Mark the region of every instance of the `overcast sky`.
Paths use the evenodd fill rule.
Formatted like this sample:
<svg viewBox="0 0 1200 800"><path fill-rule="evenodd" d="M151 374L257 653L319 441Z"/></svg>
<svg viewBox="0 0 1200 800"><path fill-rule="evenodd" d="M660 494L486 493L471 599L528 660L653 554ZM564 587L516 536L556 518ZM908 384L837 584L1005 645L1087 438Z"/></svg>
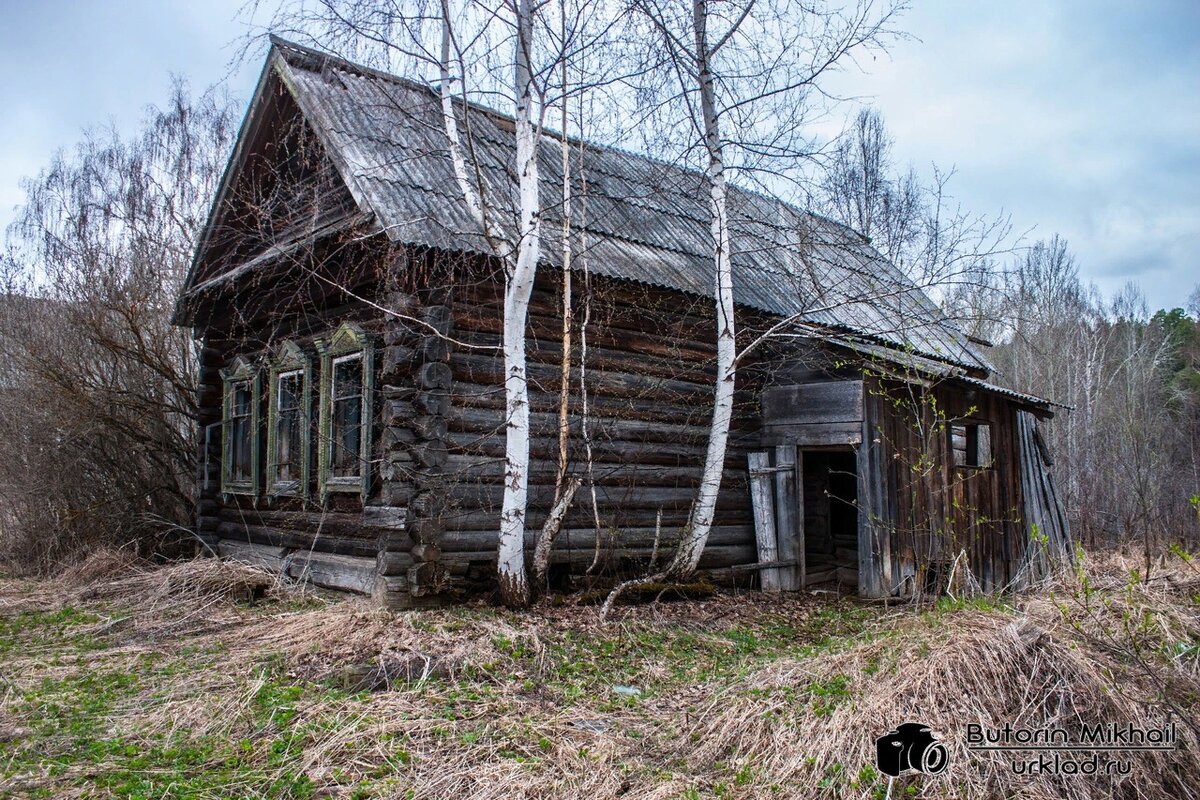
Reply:
<svg viewBox="0 0 1200 800"><path fill-rule="evenodd" d="M999 2L918 2L900 23L914 38L837 80L838 91L862 97L880 108L895 139L896 156L928 176L930 163L958 169L950 190L965 208L985 213L1009 212L1018 230L1033 229L1030 239L1062 233L1077 255L1082 274L1109 294L1130 280L1139 282L1153 307L1183 305L1200 276L1200 1L1138 2L1006 0ZM57 148L73 145L85 127L113 124L123 131L134 131L145 107L166 98L170 73L184 76L197 89L225 79L234 95L247 98L262 62L260 52L247 64L230 68L246 26L236 18L243 0L79 2L64 0L0 1L0 227L7 226L21 197L20 178L39 172Z"/></svg>

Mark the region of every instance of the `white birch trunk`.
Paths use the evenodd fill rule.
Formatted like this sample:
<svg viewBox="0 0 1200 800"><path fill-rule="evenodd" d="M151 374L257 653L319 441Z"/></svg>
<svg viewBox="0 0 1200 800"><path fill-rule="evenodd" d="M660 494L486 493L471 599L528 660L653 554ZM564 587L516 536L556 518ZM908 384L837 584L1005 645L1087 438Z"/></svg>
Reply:
<svg viewBox="0 0 1200 800"><path fill-rule="evenodd" d="M722 145L707 35L707 0L693 0L694 66L699 86L705 146L708 158L706 173L709 185L712 235L714 248L714 294L716 314L716 373L713 414L703 472L688 524L671 561L661 572L621 583L611 591L601 609L601 620L606 619L613 605L622 593L633 587L656 581L679 581L691 575L698 566L710 533L722 479L732 413L736 368L735 324L730 242Z"/></svg>
<svg viewBox="0 0 1200 800"><path fill-rule="evenodd" d="M539 256L539 195L535 132L532 120L532 86L529 62L534 8L528 0L519 2L514 77L514 88L517 99L516 122L517 166L519 177L519 237L515 256L488 214L483 188L471 181L453 107L455 81L450 71L453 37L448 0L442 0L441 91L442 115L456 182L470 211L479 224L493 252L504 262L507 279L505 290L503 346L507 418L505 483L497 546L497 568L501 598L507 606L527 606L530 596L525 561L524 534L528 495L529 435L530 431L525 339L527 313Z"/></svg>
<svg viewBox="0 0 1200 800"><path fill-rule="evenodd" d="M667 574L674 579L693 573L698 565L710 532L721 483L732 415L736 368L735 326L730 234L728 221L723 153L707 36L707 0L693 0L693 20L696 51L695 55L708 164L706 170L709 186L715 274L714 289L716 320L716 374L713 414L703 474L690 520L675 556L667 569Z"/></svg>
<svg viewBox="0 0 1200 800"><path fill-rule="evenodd" d="M507 415L505 480L498 543L498 573L501 598L507 606L523 606L529 603L529 583L525 565L524 535L528 495L530 432L525 333L529 301L532 292L540 248L540 222L536 132L531 118L532 94L530 56L534 9L530 0L520 0L517 7L517 28L514 87L517 99L516 130L517 167L519 179L519 238L515 265L508 277L505 296L503 345Z"/></svg>
<svg viewBox="0 0 1200 800"><path fill-rule="evenodd" d="M449 153L458 187L469 210L494 248L499 240L493 236L487 216L484 212L482 188L472 183L468 175L466 160L462 146L453 105L456 81L450 70L452 54L452 23L450 17L449 0L441 0L442 20L442 33L440 67L440 96L444 128L447 136Z"/></svg>

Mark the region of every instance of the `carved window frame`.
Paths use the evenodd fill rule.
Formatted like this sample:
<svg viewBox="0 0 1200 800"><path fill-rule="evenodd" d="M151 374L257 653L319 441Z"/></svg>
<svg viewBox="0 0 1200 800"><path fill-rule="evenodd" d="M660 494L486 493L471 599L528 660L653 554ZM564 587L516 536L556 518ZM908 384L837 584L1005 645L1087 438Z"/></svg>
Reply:
<svg viewBox="0 0 1200 800"><path fill-rule="evenodd" d="M311 357L296 343L289 340L281 345L270 365L269 376L267 432L267 489L270 496L309 498L311 485L312 441L312 404L313 366ZM281 378L297 374L301 375L301 385L299 394L300 428L300 476L297 480L281 481L277 479L278 463L279 383Z"/></svg>
<svg viewBox="0 0 1200 800"><path fill-rule="evenodd" d="M221 373L223 384L221 481L221 492L225 495L247 495L257 499L261 484L260 464L260 434L261 370L255 362L243 356L238 356ZM250 464L250 480L234 480L233 475L233 443L232 439L234 399L238 386L247 385L250 395L249 432Z"/></svg>
<svg viewBox="0 0 1200 800"><path fill-rule="evenodd" d="M329 339L318 341L317 346L321 356L321 369L318 438L318 489L323 503L330 493L358 493L364 502L369 496L372 483L371 457L373 444L374 408L373 396L374 392L374 347L371 337L358 325L344 322ZM360 416L359 459L359 476L332 476L333 442L333 418L334 366L355 357L361 358L362 396Z"/></svg>

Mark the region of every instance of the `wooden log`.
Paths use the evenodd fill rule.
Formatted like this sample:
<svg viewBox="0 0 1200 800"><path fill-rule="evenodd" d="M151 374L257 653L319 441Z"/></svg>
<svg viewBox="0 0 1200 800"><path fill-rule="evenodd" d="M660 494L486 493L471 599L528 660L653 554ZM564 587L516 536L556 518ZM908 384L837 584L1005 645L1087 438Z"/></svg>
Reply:
<svg viewBox="0 0 1200 800"><path fill-rule="evenodd" d="M397 551L380 551L376 559L376 570L378 574L387 576L407 574L408 570L413 566L415 562L409 553Z"/></svg>
<svg viewBox="0 0 1200 800"><path fill-rule="evenodd" d="M260 544L221 539L216 544L217 553L222 557L261 568L278 576L284 572L287 550L283 548Z"/></svg>
<svg viewBox="0 0 1200 800"><path fill-rule="evenodd" d="M236 542L245 542L289 549L306 549L334 554L374 558L377 553L377 546L374 538L369 540L344 538L325 533L307 532L236 523L222 522L216 530L221 539Z"/></svg>
<svg viewBox="0 0 1200 800"><path fill-rule="evenodd" d="M760 563L776 562L779 558L771 477L767 471L769 467L769 455L763 451L747 455L750 474L750 492L753 516L757 558ZM782 569L766 569L760 573L760 583L763 590L773 592L783 589L783 579Z"/></svg>
<svg viewBox="0 0 1200 800"><path fill-rule="evenodd" d="M297 580L325 588L370 595L374 593L378 574L375 560L350 556L320 553L298 552L289 556L287 574Z"/></svg>
<svg viewBox="0 0 1200 800"><path fill-rule="evenodd" d="M702 406L711 395L711 387L698 382L646 376L633 372L620 372L610 371L595 373L589 371L589 386L595 394L640 399L672 399L676 402L696 404ZM451 357L451 364L456 378L484 384L502 385L504 363L496 357L457 352ZM539 385L546 391L556 391L562 373L555 364L528 364L529 380Z"/></svg>
<svg viewBox="0 0 1200 800"><path fill-rule="evenodd" d="M602 531L614 528L621 530L646 528L652 529L657 518L657 510L624 508L618 503L602 503L599 508ZM494 507L486 510L454 510L447 512L443 519L446 531L498 530L500 508ZM568 511L566 527L591 530L594 525L590 497L582 503L578 502ZM751 518L747 507L728 510L718 507L714 520L714 526L741 526L751 531ZM662 520L664 535L682 528L687 523L689 507L679 506L673 509L664 509ZM543 526L549 510L547 506L529 508L525 524L531 528Z"/></svg>
<svg viewBox="0 0 1200 800"><path fill-rule="evenodd" d="M695 464L645 466L641 464L623 462L599 467L593 470L597 485L629 485L663 487L698 487L703 465ZM499 457L457 452L450 455L446 468L448 478L500 480L504 475L504 459ZM531 463L529 474L531 483L553 481L557 470L556 464L540 460ZM746 481L746 472L738 467L723 471L723 485L740 485Z"/></svg>
<svg viewBox="0 0 1200 800"><path fill-rule="evenodd" d="M494 528L477 530L448 530L442 536L440 544L441 554L444 559L451 559L451 553L488 551L495 548L496 532ZM607 529L601 532L602 546L606 549L617 548L649 551L653 544L655 536L655 527L623 528L614 534ZM719 525L710 530L709 545L713 547L750 545L754 540L752 527L745 525ZM595 531L591 528L563 528L555 544L555 550L583 550L592 552L595 541ZM678 537L678 531L663 530L660 550L664 551L674 544ZM531 549L535 546L539 530L530 527L525 534L525 546Z"/></svg>
<svg viewBox="0 0 1200 800"><path fill-rule="evenodd" d="M627 347L612 347L594 346L589 342L587 367L589 372L614 371L628 371L631 360L636 360L639 373L650 376L687 380L699 383L711 383L715 378L715 354L703 354L688 348L682 348L668 356L633 352ZM531 341L527 354L530 362L556 364L561 362L561 342L555 339ZM501 335L488 333L475 333L462 336L463 341L475 346L494 347L498 353L502 340Z"/></svg>
<svg viewBox="0 0 1200 800"><path fill-rule="evenodd" d="M255 525L336 538L361 539L366 542L373 542L378 533L377 527L365 525L362 514L357 512L319 512L295 510L238 508L223 507L218 515L222 523Z"/></svg>
<svg viewBox="0 0 1200 800"><path fill-rule="evenodd" d="M391 611L409 610L435 608L447 605L451 600L444 594L413 595L410 591L410 581L407 573L403 575L378 577L373 597L375 603L381 607Z"/></svg>
<svg viewBox="0 0 1200 800"><path fill-rule="evenodd" d="M364 507L361 516L361 524L366 527L373 528L385 528L403 530L407 519L407 508L391 506L373 506L369 505Z"/></svg>
<svg viewBox="0 0 1200 800"><path fill-rule="evenodd" d="M654 356L685 359L692 361L713 363L715 359L715 347L711 352L705 348L705 335L699 335L693 338L682 338L665 333L662 329L648 334L646 328L624 325L616 321L609 321L605 326L597 326L589 334L589 347L618 349L639 356ZM496 333L502 333L502 316L488 317L480 314L478 308L455 308L455 327L463 331L474 331ZM549 341L561 335L561 316L556 327L549 313L545 316L534 314L529 321L530 332L540 341ZM711 331L706 331L707 338L711 340Z"/></svg>
<svg viewBox="0 0 1200 800"><path fill-rule="evenodd" d="M692 488L597 486L598 499L606 505L618 505L623 509L687 508L696 494ZM498 509L501 503L503 487L490 483L464 483L451 484L447 489L447 496L454 505L461 509ZM718 507L728 512L738 509L749 510L748 498L736 487L723 487L718 499ZM537 508L549 508L553 502L554 487L549 484L529 486L529 506Z"/></svg>
<svg viewBox="0 0 1200 800"><path fill-rule="evenodd" d="M736 565L731 566L723 569L735 572L744 572L765 571L775 569L792 567L796 566L797 562L793 560L778 560L774 561Z"/></svg>
<svg viewBox="0 0 1200 800"><path fill-rule="evenodd" d="M642 442L673 442L697 444L707 442L707 426L698 422L694 425L674 424L663 422L632 420L593 415L589 422L595 437L601 439ZM453 408L447 418L449 429L458 432L476 432L494 434L500 434L506 429L506 415L502 409ZM559 424L558 413L534 412L530 414L531 436L547 436L557 433ZM573 436L580 436L581 417L575 417L570 420Z"/></svg>
<svg viewBox="0 0 1200 800"><path fill-rule="evenodd" d="M652 421L658 420L666 423L692 425L704 425L711 419L711 409L687 403L657 402L649 398L628 399L596 395L589 397L590 413L596 417L603 417ZM457 375L452 394L454 407L504 409L503 387L496 384L481 384L468 381ZM746 393L735 397L735 413L732 428L758 427L757 410ZM530 386L530 406L532 411L553 413L558 409L559 394L535 386ZM578 398L573 398L569 409L574 417L582 413Z"/></svg>
<svg viewBox="0 0 1200 800"><path fill-rule="evenodd" d="M751 562L757 557L754 545L707 546L700 562L700 569L718 569ZM483 551L444 553L442 561L453 577L460 578L466 575L471 564L485 565L485 571L494 567L496 555L494 550ZM582 571L592 564L593 553L586 549L554 549L551 558L553 564L568 564L573 571ZM652 547L624 549L615 555L617 563L632 566L647 563L652 552ZM660 560L665 554L660 553Z"/></svg>
<svg viewBox="0 0 1200 800"><path fill-rule="evenodd" d="M593 442L593 457L596 462L609 463L633 463L677 466L704 460L705 449L702 444L684 445L667 442L658 443L654 442L598 440ZM504 437L499 435L486 435L450 432L446 439L451 452L502 457L504 452ZM531 437L530 444L531 459L551 459L557 454L558 438L544 437ZM738 447L731 447L727 453L726 468L735 468L745 454ZM423 452L423 448L418 450L418 455Z"/></svg>

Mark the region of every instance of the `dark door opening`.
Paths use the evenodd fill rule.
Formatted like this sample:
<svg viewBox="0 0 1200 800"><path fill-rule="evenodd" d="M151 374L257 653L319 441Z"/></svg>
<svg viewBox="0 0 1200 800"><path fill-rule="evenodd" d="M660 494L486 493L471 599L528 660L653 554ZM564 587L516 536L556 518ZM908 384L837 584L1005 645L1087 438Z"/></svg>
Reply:
<svg viewBox="0 0 1200 800"><path fill-rule="evenodd" d="M809 585L834 580L847 588L858 591L858 556L857 457L852 449L838 450L803 450L803 470L806 561Z"/></svg>

